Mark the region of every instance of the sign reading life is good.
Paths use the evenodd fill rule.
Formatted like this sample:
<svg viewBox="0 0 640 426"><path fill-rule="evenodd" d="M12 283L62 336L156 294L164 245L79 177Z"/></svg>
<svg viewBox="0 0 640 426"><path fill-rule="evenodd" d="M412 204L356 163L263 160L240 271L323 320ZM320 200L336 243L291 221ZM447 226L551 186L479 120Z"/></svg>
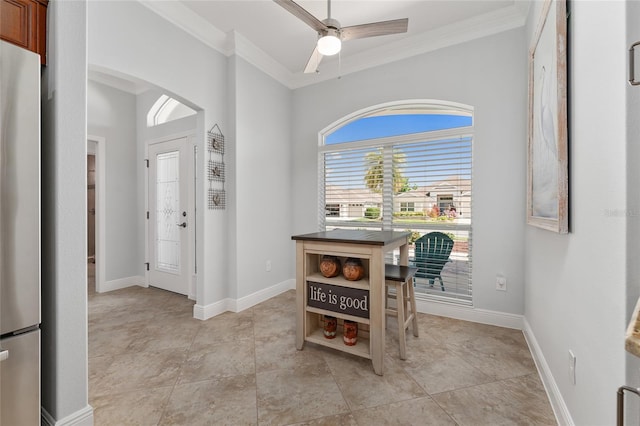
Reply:
<svg viewBox="0 0 640 426"><path fill-rule="evenodd" d="M350 315L363 318L369 318L369 290L351 288L307 281L307 305L326 310Z"/></svg>

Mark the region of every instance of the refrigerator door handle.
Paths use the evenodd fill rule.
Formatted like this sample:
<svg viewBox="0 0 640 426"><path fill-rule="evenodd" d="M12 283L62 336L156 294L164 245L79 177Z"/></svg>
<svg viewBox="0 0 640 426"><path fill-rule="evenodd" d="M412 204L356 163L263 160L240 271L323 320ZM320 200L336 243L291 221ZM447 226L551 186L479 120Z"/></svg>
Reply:
<svg viewBox="0 0 640 426"><path fill-rule="evenodd" d="M630 85L635 86L640 85L640 81L635 81L635 50L634 52L636 46L640 45L640 41L633 43L630 47L628 52L629 56L628 61L628 73L629 71L628 81Z"/></svg>
<svg viewBox="0 0 640 426"><path fill-rule="evenodd" d="M0 350L0 362L5 360L8 359L9 355L9 351L7 350Z"/></svg>

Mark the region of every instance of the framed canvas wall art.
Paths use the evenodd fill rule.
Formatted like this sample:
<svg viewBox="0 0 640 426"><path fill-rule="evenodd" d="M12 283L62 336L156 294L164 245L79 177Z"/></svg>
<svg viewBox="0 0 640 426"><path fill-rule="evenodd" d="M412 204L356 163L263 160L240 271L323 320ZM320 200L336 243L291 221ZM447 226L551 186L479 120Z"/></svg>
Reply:
<svg viewBox="0 0 640 426"><path fill-rule="evenodd" d="M559 233L568 233L568 137L567 114L567 17L565 0L546 0L543 7L529 53L529 119L528 140L527 223L531 225Z"/></svg>

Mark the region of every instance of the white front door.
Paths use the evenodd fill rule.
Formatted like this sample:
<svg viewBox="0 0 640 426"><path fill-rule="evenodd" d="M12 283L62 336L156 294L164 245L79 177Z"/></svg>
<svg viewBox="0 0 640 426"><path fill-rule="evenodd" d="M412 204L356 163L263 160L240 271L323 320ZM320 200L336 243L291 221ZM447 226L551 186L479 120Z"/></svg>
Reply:
<svg viewBox="0 0 640 426"><path fill-rule="evenodd" d="M149 205L149 228L148 232L149 262L149 285L188 296L189 283L188 279L189 269L188 230L191 222L188 216L188 160L187 137L151 144L148 149L149 159L149 177L148 181Z"/></svg>

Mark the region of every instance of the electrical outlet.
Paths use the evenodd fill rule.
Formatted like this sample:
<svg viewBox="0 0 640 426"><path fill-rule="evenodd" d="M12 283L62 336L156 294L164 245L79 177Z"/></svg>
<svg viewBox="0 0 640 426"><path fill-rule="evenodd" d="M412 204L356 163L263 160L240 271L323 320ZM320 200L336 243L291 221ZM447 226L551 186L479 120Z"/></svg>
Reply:
<svg viewBox="0 0 640 426"><path fill-rule="evenodd" d="M501 291L507 291L507 280L505 276L501 274L496 275L496 290Z"/></svg>
<svg viewBox="0 0 640 426"><path fill-rule="evenodd" d="M266 271L269 272L270 272L272 268L271 262L272 261L268 260L266 262Z"/></svg>
<svg viewBox="0 0 640 426"><path fill-rule="evenodd" d="M576 384L576 375L575 371L576 363L576 357L572 350L569 350L569 367L568 372L571 383L574 385Z"/></svg>

